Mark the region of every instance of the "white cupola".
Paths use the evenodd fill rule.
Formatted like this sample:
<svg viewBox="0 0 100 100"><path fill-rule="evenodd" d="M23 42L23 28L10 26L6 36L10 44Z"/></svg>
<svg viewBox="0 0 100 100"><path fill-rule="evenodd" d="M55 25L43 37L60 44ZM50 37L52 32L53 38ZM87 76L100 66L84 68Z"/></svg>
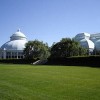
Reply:
<svg viewBox="0 0 100 100"><path fill-rule="evenodd" d="M19 30L21 29L18 29L17 32L16 32L10 37L10 41L15 40L26 40L27 39L25 35Z"/></svg>

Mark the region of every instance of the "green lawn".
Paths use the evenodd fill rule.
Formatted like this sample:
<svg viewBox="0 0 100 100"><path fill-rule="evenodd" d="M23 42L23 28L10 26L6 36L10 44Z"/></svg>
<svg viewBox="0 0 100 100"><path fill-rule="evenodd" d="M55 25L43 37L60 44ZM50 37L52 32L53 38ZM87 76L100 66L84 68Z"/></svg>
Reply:
<svg viewBox="0 0 100 100"><path fill-rule="evenodd" d="M63 66L44 66L26 65L20 65L0 64L0 100L100 100L100 68L83 67Z"/></svg>

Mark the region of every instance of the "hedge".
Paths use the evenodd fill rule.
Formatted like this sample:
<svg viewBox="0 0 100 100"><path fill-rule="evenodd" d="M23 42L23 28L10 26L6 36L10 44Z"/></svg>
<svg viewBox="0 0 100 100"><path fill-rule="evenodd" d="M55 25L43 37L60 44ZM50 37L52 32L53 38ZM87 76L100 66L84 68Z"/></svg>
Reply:
<svg viewBox="0 0 100 100"><path fill-rule="evenodd" d="M100 56L85 56L83 57L76 57L62 58L48 58L48 60L47 64L52 65L61 65L74 66L92 66L90 67L95 66L93 67L98 66L99 68L100 64Z"/></svg>
<svg viewBox="0 0 100 100"><path fill-rule="evenodd" d="M35 59L0 59L0 63L5 63L18 64L30 64L36 61Z"/></svg>
<svg viewBox="0 0 100 100"><path fill-rule="evenodd" d="M59 65L74 66L87 66L96 67L100 67L100 56L84 56L82 57L75 57L61 58L48 58L48 62L47 60L46 65ZM0 63L5 63L20 64L31 64L37 60L38 59L0 59Z"/></svg>

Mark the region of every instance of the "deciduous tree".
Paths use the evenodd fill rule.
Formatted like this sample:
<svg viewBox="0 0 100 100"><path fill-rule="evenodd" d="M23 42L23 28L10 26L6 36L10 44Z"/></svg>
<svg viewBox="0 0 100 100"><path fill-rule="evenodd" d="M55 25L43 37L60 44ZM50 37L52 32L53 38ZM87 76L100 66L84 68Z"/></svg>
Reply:
<svg viewBox="0 0 100 100"><path fill-rule="evenodd" d="M30 41L27 43L25 48L24 51L25 58L30 59L44 59L49 58L47 57L51 54L50 53L49 51L50 51L47 43L44 43L40 41L36 40L32 41Z"/></svg>
<svg viewBox="0 0 100 100"><path fill-rule="evenodd" d="M61 38L63 39L59 42L58 42L51 47L51 57L69 57L73 56L86 55L87 53L86 49L80 46L80 44L72 39L68 38Z"/></svg>

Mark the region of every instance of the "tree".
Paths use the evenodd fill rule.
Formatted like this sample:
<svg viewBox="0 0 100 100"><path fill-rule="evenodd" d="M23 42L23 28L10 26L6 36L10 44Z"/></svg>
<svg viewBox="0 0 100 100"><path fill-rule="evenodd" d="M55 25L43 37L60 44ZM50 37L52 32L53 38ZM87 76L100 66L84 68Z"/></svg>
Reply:
<svg viewBox="0 0 100 100"><path fill-rule="evenodd" d="M27 43L26 44L24 51L25 58L30 59L45 59L49 57L50 53L50 51L47 43L44 43L40 41L36 40L32 41L30 41Z"/></svg>
<svg viewBox="0 0 100 100"><path fill-rule="evenodd" d="M69 38L61 38L63 39L59 42L53 45L52 44L51 51L51 57L67 57L74 56L85 55L87 53L85 48L81 47L79 43Z"/></svg>

